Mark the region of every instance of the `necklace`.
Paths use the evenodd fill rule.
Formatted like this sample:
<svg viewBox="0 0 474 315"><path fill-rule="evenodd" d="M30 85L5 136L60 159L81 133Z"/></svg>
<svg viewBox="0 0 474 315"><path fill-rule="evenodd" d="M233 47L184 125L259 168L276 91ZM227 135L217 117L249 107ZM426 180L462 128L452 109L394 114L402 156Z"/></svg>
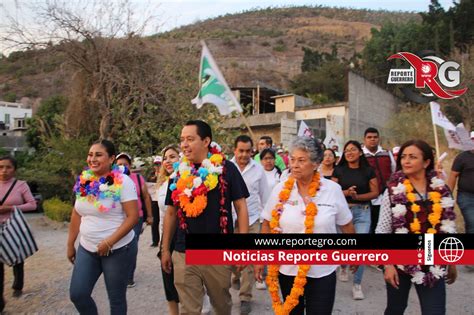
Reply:
<svg viewBox="0 0 474 315"><path fill-rule="evenodd" d="M213 141L207 157L201 164L198 169L184 157L173 165L174 171L170 176L172 183L170 184L171 196L174 204L178 209L179 227L185 231L187 228L186 218L196 218L202 214L207 205L207 196L208 192L216 188L220 183L220 197L219 201L220 209L220 215L219 224L223 233L227 233L228 212L225 208L225 192L227 185L225 178L225 157L222 153L219 146Z"/></svg>
<svg viewBox="0 0 474 315"><path fill-rule="evenodd" d="M431 183L427 189L427 198L431 203L431 207L423 203L423 208L417 203L414 188L409 179L400 171L393 174L391 180L388 185L389 189L390 201L392 205L392 230L396 233L404 234L411 233L417 234L426 233L455 233L456 229L454 207L454 202L449 189L443 180L437 177L436 172L431 172L426 176L430 183ZM397 268L403 271L412 277L410 280L416 284L421 284L432 287L436 281L443 278L446 272L444 268L440 266L430 266L428 272L423 272L421 265L397 265ZM413 215L413 219L411 223L408 222L406 216L409 210ZM420 216L422 209L427 215L427 219L422 222ZM423 231L422 226L427 223L432 226Z"/></svg>
<svg viewBox="0 0 474 315"><path fill-rule="evenodd" d="M289 294L286 298L284 303L280 300L279 293L279 282L278 277L280 265L271 265L268 269L268 274L266 281L269 287L269 291L272 299L272 304L275 314L280 315L287 315L298 305L300 296L304 295L304 287L307 281L306 276L311 266L307 265L303 265L299 266L297 275L294 280L293 286ZM279 223L280 218L283 212L284 204L288 201L295 182L294 177L289 177L279 194L279 202L272 211L272 218L270 224L271 232L277 234L282 232ZM305 216L305 234L313 233L315 217L318 211L316 204L312 200L306 205ZM308 192L311 198L315 197L320 185L320 175L316 172L313 176Z"/></svg>
<svg viewBox="0 0 474 315"><path fill-rule="evenodd" d="M116 202L120 202L121 193L123 184L123 173L124 169L116 165L113 165L112 170L107 175L100 177L96 176L94 172L89 169L85 169L77 179L76 183L73 190L75 193L77 201L86 201L93 204L100 212L108 212L111 208L115 208ZM112 198L113 202L112 207L109 208L103 205L100 200L107 199Z"/></svg>

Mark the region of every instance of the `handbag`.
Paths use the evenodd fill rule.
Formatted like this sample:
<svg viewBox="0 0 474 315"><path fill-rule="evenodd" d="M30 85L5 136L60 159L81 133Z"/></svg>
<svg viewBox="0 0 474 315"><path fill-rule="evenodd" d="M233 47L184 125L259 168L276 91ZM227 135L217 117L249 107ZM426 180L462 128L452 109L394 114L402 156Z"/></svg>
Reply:
<svg viewBox="0 0 474 315"><path fill-rule="evenodd" d="M2 226L0 232L0 262L1 262L10 266L21 263L27 258L35 253L38 249L38 247L31 231L31 229L22 212L15 207L10 217Z"/></svg>

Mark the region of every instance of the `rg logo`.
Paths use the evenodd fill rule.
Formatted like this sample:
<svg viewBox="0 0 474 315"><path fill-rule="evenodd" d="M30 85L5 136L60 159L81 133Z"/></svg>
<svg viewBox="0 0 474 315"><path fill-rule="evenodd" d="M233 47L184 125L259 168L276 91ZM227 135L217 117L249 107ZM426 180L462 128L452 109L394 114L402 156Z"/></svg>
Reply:
<svg viewBox="0 0 474 315"><path fill-rule="evenodd" d="M437 98L450 99L458 98L467 92L467 88L457 89L446 89L456 87L460 84L461 77L460 66L457 62L451 61L446 61L439 57L432 55L428 55L421 57L409 52L399 52L391 56L386 60L401 59L407 61L411 67L410 69L391 69L389 77L388 84L415 84L415 89L421 89L428 88L432 93L424 93L422 92L418 95L406 88L402 88L402 92L411 100L420 103L426 103Z"/></svg>

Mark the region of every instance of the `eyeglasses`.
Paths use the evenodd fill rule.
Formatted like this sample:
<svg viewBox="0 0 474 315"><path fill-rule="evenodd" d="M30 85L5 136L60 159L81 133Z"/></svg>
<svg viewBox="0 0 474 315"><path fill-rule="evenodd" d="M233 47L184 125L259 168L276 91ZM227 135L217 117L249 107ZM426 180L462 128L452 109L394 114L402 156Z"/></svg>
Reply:
<svg viewBox="0 0 474 315"><path fill-rule="evenodd" d="M344 150L344 153L356 152L360 151L356 148L350 148L352 149L348 149Z"/></svg>

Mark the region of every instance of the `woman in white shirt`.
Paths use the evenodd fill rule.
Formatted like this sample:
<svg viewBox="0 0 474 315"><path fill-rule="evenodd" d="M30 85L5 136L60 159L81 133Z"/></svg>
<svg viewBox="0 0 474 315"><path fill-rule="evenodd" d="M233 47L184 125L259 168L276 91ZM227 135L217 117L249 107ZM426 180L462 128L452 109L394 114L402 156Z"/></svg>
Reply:
<svg viewBox="0 0 474 315"><path fill-rule="evenodd" d="M276 185L262 213L263 222L262 233L337 233L336 226L340 228L343 233L355 233L352 221L352 215L339 185L321 176L317 170L323 156L322 148L317 140L309 138L295 138L290 147L290 159L291 175L287 180ZM292 308L291 300L299 301L290 314L310 314L331 314L335 298L336 278L336 272L337 265L314 265L310 267L291 265L285 265L277 266L268 266L267 284L270 285L269 291L272 296L273 305L281 305L274 311L278 313L284 309ZM262 274L263 266L256 266L256 280L262 280ZM304 295L298 295L302 290L292 290L292 287L304 287ZM278 283L281 288L284 304L278 294ZM306 278L306 285L300 285L304 282L302 278Z"/></svg>
<svg viewBox="0 0 474 315"><path fill-rule="evenodd" d="M268 185L269 185L270 191L280 182L280 178L282 171L275 165L275 161L276 157L275 152L269 148L265 148L260 154L260 161L265 171L266 176Z"/></svg>
<svg viewBox="0 0 474 315"><path fill-rule="evenodd" d="M78 177L74 190L77 198L72 212L67 247L67 257L74 265L70 288L70 297L80 314L98 314L97 308L91 294L99 277L103 273L109 300L111 314L127 314L126 294L127 286L127 277L137 251L137 243L132 229L138 221L138 214L137 193L133 181L119 168L113 164L115 157L115 146L110 141L102 140L94 143L90 148L87 159L88 168ZM79 249L75 250L75 242L80 231Z"/></svg>
<svg viewBox="0 0 474 315"><path fill-rule="evenodd" d="M173 171L173 164L179 161L179 149L175 146L171 145L164 148L162 152L162 166L159 173L158 182L159 187L157 191L157 196L160 215L160 224L159 226L160 236L163 232L163 225L166 208L165 201L168 188L168 181L169 177ZM169 314L174 315L180 314L178 306L179 300L178 294L174 285L174 275L173 270L169 273L164 272L162 268L162 275L166 298L168 302ZM173 237L170 247L170 251L173 252L175 239ZM160 252L158 257L161 257Z"/></svg>

